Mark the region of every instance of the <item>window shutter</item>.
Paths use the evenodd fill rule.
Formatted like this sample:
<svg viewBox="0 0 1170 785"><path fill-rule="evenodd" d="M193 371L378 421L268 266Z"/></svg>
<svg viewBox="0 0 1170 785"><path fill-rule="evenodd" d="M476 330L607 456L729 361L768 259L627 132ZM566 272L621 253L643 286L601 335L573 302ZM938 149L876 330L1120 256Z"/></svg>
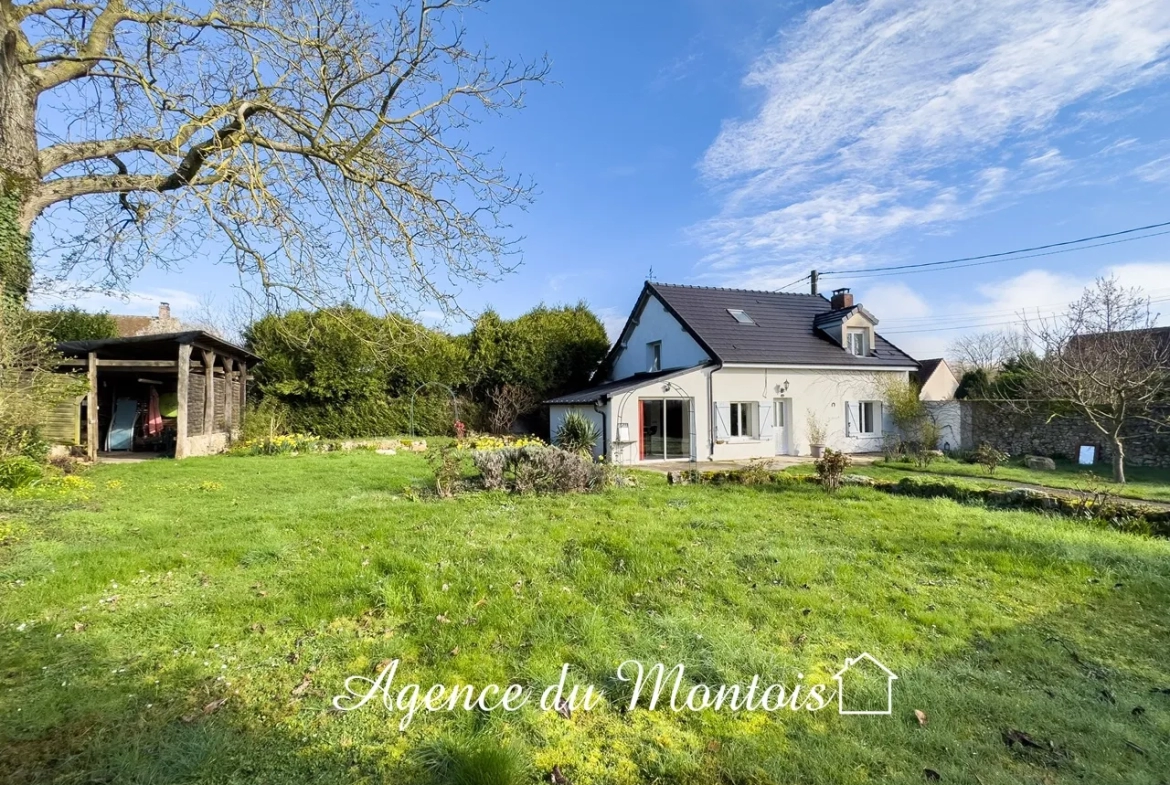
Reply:
<svg viewBox="0 0 1170 785"><path fill-rule="evenodd" d="M774 404L769 399L758 403L757 407L759 412L759 423L758 438L761 440L769 440L773 438L773 420Z"/></svg>
<svg viewBox="0 0 1170 785"><path fill-rule="evenodd" d="M853 407L854 403L850 401L845 401L844 403L846 414L846 436L850 437L856 435L857 426L855 422L855 413Z"/></svg>
<svg viewBox="0 0 1170 785"><path fill-rule="evenodd" d="M729 427L730 419L731 407L729 402L716 402L714 406L715 422L715 434L717 440L725 440L729 437L730 431Z"/></svg>
<svg viewBox="0 0 1170 785"><path fill-rule="evenodd" d="M874 432L874 436L881 436L885 430L884 423L884 406L882 402L878 401L874 403L874 417L875 415Z"/></svg>

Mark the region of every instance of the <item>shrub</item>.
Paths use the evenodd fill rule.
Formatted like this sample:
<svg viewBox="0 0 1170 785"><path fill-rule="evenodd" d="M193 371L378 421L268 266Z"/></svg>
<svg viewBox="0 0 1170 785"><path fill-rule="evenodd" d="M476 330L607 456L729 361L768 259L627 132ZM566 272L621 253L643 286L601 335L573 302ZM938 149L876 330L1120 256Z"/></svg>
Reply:
<svg viewBox="0 0 1170 785"><path fill-rule="evenodd" d="M605 468L578 453L574 453L555 447L532 445L474 452L473 459L486 489L506 489L518 493L563 493L589 491L605 486L607 474Z"/></svg>
<svg viewBox="0 0 1170 785"><path fill-rule="evenodd" d="M30 486L42 478L44 472L41 464L26 455L15 455L0 459L0 488L11 490L18 490Z"/></svg>
<svg viewBox="0 0 1170 785"><path fill-rule="evenodd" d="M426 460L431 465L434 475L436 493L441 497L448 497L453 496L462 478L463 453L453 445L449 444L433 450L429 450L426 454Z"/></svg>
<svg viewBox="0 0 1170 785"><path fill-rule="evenodd" d="M773 481L773 473L770 467L770 460L765 458L753 458L744 467L736 470L733 482L747 486L768 484Z"/></svg>
<svg viewBox="0 0 1170 785"><path fill-rule="evenodd" d="M975 451L973 457L975 462L984 468L988 474L993 474L998 466L1008 460L1009 456L1005 453L985 443L981 443Z"/></svg>
<svg viewBox="0 0 1170 785"><path fill-rule="evenodd" d="M600 434L594 422L581 413L573 411L567 414L561 422L555 435L555 442L557 446L564 450L591 456L600 438Z"/></svg>
<svg viewBox="0 0 1170 785"><path fill-rule="evenodd" d="M842 476L851 463L850 457L842 452L826 449L822 458L815 462L817 475L821 484L827 492L834 493L840 488Z"/></svg>

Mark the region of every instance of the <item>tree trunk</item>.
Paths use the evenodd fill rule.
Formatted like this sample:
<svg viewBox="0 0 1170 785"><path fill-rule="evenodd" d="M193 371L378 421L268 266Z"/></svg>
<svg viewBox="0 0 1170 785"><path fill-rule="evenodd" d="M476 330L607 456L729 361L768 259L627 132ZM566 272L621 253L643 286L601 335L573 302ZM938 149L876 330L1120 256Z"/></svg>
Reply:
<svg viewBox="0 0 1170 785"><path fill-rule="evenodd" d="M1124 450L1123 441L1115 434L1112 438L1113 449L1112 450L1112 462L1113 478L1116 483L1123 484L1126 482L1124 465Z"/></svg>
<svg viewBox="0 0 1170 785"><path fill-rule="evenodd" d="M26 296L31 277L30 225L21 212L32 189L38 185L41 178L36 127L37 91L31 75L19 64L17 53L19 31L9 28L5 15L0 11L0 292Z"/></svg>

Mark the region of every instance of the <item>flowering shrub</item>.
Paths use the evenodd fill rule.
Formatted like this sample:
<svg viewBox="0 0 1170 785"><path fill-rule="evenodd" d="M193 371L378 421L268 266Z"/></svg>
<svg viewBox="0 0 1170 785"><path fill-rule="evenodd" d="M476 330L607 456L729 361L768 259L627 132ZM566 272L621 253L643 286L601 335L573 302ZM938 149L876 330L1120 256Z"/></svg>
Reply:
<svg viewBox="0 0 1170 785"><path fill-rule="evenodd" d="M277 455L310 452L317 452L323 450L323 443L319 438L311 434L290 434L288 435L277 435L261 438L249 439L235 445L231 451L236 454L245 455Z"/></svg>
<svg viewBox="0 0 1170 785"><path fill-rule="evenodd" d="M534 446L546 446L542 440L533 436L500 436L477 434L473 434L459 442L458 448L464 450L478 451L497 450L508 448L520 448Z"/></svg>

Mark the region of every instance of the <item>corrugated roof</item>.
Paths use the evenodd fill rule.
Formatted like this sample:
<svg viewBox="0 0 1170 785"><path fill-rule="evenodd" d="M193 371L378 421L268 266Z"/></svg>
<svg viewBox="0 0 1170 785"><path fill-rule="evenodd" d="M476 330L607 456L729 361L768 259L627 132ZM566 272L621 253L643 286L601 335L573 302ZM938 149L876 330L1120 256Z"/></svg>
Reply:
<svg viewBox="0 0 1170 785"><path fill-rule="evenodd" d="M685 373L703 366L699 365L691 368L675 369L635 374L634 376L610 382L573 393L560 396L543 402L545 404L589 404L605 397L639 387L656 380L664 379Z"/></svg>
<svg viewBox="0 0 1170 785"><path fill-rule="evenodd" d="M707 351L717 360L724 363L905 367L918 365L911 357L875 332L874 353L865 357L854 356L814 326L817 319L833 312L830 302L822 296L816 295L664 284L647 281L646 288L660 299ZM744 310L755 324L740 324L727 309Z"/></svg>

